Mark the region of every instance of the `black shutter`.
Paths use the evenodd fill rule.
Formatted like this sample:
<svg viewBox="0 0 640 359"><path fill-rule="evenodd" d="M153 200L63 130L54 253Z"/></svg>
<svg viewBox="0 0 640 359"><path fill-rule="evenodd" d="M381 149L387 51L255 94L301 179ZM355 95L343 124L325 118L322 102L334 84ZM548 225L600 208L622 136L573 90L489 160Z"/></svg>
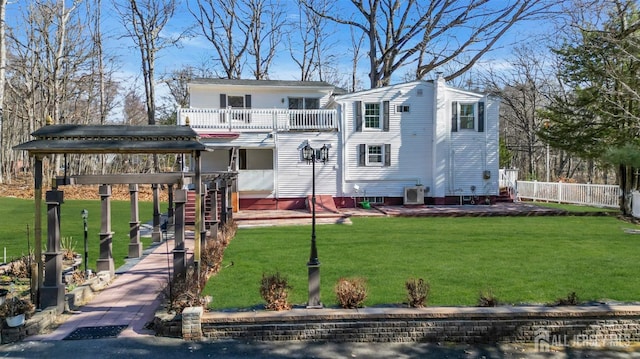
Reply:
<svg viewBox="0 0 640 359"><path fill-rule="evenodd" d="M389 108L390 106L389 101L383 101L383 131L389 131L389 114L390 110Z"/></svg>
<svg viewBox="0 0 640 359"><path fill-rule="evenodd" d="M226 94L220 94L220 108L223 109L227 107L227 99Z"/></svg>
<svg viewBox="0 0 640 359"><path fill-rule="evenodd" d="M246 96L245 94L245 108L250 109L251 107L251 95L247 94Z"/></svg>
<svg viewBox="0 0 640 359"><path fill-rule="evenodd" d="M358 159L359 157L358 164L360 166L365 166L366 164L366 145L364 144L359 144L359 148Z"/></svg>
<svg viewBox="0 0 640 359"><path fill-rule="evenodd" d="M478 132L484 132L485 122L484 106L484 102L478 102Z"/></svg>
<svg viewBox="0 0 640 359"><path fill-rule="evenodd" d="M386 166L390 166L391 164L391 145L389 144L385 144L384 147L384 157L385 155L384 161L384 165Z"/></svg>
<svg viewBox="0 0 640 359"><path fill-rule="evenodd" d="M355 107L354 112L356 123L356 129L354 129L358 132L361 132L362 130L363 121L362 116L362 102L360 101L355 101L354 103Z"/></svg>
<svg viewBox="0 0 640 359"><path fill-rule="evenodd" d="M453 132L457 132L458 128L457 124L458 122L458 107L457 105L458 103L454 101L453 103L452 101L452 108L451 127L451 131Z"/></svg>

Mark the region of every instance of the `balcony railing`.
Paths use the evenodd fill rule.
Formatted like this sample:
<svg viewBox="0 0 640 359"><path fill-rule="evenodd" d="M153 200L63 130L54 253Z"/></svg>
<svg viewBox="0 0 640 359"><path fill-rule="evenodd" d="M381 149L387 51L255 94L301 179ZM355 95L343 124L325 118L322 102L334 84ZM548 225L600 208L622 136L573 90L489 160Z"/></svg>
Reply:
<svg viewBox="0 0 640 359"><path fill-rule="evenodd" d="M214 129L244 132L257 131L329 131L338 129L337 110L299 110L277 109L221 109L199 108L182 108L177 111L178 125L185 125L188 117L190 126L194 129Z"/></svg>

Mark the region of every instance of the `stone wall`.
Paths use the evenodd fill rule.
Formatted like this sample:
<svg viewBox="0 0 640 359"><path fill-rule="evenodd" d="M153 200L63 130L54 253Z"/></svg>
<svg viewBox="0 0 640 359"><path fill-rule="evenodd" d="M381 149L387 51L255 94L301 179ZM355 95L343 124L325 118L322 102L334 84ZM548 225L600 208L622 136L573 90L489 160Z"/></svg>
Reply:
<svg viewBox="0 0 640 359"><path fill-rule="evenodd" d="M188 323L189 328L186 339L199 339L199 335L210 340L233 339L265 341L292 340L346 342L440 342L463 343L494 343L498 342L527 343L538 345L609 346L626 346L633 342L640 342L640 306L603 306L554 307L497 307L493 308L449 307L415 309L411 308L365 308L357 310L323 309L297 309L280 312L204 312L200 319L201 331L194 330L191 326L199 320L190 311ZM161 327L177 327L178 315L169 320L156 322Z"/></svg>
<svg viewBox="0 0 640 359"><path fill-rule="evenodd" d="M3 318L2 320L0 334L1 338L0 343L5 344L19 341L29 336L41 333L46 329L53 325L57 317L57 311L55 307L51 307L36 313L21 326L12 328L7 326Z"/></svg>

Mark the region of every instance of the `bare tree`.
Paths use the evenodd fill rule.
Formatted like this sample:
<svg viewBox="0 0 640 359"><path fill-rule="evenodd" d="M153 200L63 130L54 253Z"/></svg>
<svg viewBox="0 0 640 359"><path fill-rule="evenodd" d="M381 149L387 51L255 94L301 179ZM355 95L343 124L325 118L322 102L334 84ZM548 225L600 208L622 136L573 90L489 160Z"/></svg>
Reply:
<svg viewBox="0 0 640 359"><path fill-rule="evenodd" d="M194 17L201 34L211 43L215 50L215 61L220 63L225 78L232 79L238 79L242 77L245 55L248 49L250 37L250 15L241 0L197 0L197 8L193 9L187 4L189 11Z"/></svg>
<svg viewBox="0 0 640 359"><path fill-rule="evenodd" d="M6 62L7 58L6 43L6 10L7 0L0 0L0 184L3 183L5 175L6 169L4 165L6 161L4 154L5 154L4 147L4 123L3 119L4 99L6 76Z"/></svg>
<svg viewBox="0 0 640 359"><path fill-rule="evenodd" d="M292 30L287 33L290 56L300 70L300 77L301 81L310 81L315 80L326 81L328 77L334 78L337 76L336 65L336 55L331 49L336 48L336 43L331 41L331 37L334 32L330 26L329 21L316 13L301 5L298 10L298 15L295 24L291 24ZM325 0L308 0L316 8L325 8L333 6L333 2Z"/></svg>
<svg viewBox="0 0 640 359"><path fill-rule="evenodd" d="M526 169L526 178L536 178L538 172L538 165L540 157L545 155L545 143L539 139L537 133L545 124L544 119L539 117L538 112L548 103L547 99L553 85L553 74L548 72L550 68L548 58L544 58L546 50L532 45L524 45L515 49L514 54L508 61L510 67L497 70L492 68L487 71L484 81L489 90L501 98L500 128L502 137L507 147L513 154L514 167Z"/></svg>
<svg viewBox="0 0 640 359"><path fill-rule="evenodd" d="M65 2L40 0L32 3L23 12L25 26L18 31L10 29L8 36L13 54L8 65L8 74L11 78L7 81L8 91L14 103L4 108L11 113L11 121L24 121L27 125L26 136L49 117L58 123L78 123L85 122L87 118L87 109L91 104L91 90L94 79L90 65L90 60L93 55L86 18L79 9L84 3L79 0L69 3ZM54 156L49 174L57 173L60 166L60 157ZM7 143L3 148L10 148Z"/></svg>
<svg viewBox="0 0 640 359"><path fill-rule="evenodd" d="M196 78L210 77L213 75L207 68L196 68L192 66L186 66L172 71L168 73L164 74L161 81L166 85L169 90L169 94L170 98L168 100L180 107L188 107L189 103L189 95L187 86L190 81Z"/></svg>
<svg viewBox="0 0 640 359"><path fill-rule="evenodd" d="M174 13L176 8L176 0L129 0L126 6L120 5L116 2L114 2L115 7L121 17L121 20L129 36L134 42L140 53L142 72L145 86L146 106L148 124L153 125L156 123L155 116L155 62L158 52L167 47L175 44L179 38L170 39L161 37L161 32Z"/></svg>
<svg viewBox="0 0 640 359"><path fill-rule="evenodd" d="M327 19L361 30L367 38L370 71L369 76L371 87L379 87L389 84L392 76L398 69L417 61L416 77L420 78L445 64L457 61L463 55L473 54L470 58L460 61L459 67L445 78L450 81L468 70L502 38L513 25L526 20L535 19L548 13L555 1L543 0L521 0L505 2L493 2L485 0L440 0L425 2L414 0L372 0L365 2L358 0L351 0L353 11L338 9L331 13L316 10L308 0L300 0L304 5Z"/></svg>
<svg viewBox="0 0 640 359"><path fill-rule="evenodd" d="M252 70L253 75L256 80L268 79L269 75L269 68L275 57L278 46L282 38L282 34L285 23L285 12L279 0L249 0L247 3L251 16L250 30L251 44L247 52L250 56L253 63Z"/></svg>

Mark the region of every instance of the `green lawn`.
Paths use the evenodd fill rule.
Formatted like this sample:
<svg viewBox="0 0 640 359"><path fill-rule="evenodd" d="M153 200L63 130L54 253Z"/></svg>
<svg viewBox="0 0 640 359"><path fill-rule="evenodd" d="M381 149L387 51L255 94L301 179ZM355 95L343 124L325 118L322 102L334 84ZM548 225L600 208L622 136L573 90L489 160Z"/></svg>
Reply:
<svg viewBox="0 0 640 359"><path fill-rule="evenodd" d="M7 260L23 255L28 252L27 238L29 238L32 252L34 247L34 201L21 199L0 197L0 216L3 220L0 226L0 262L4 259L4 248L6 248ZM76 253L84 254L84 238L83 221L81 217L81 210L86 208L89 212L88 227L89 261L89 268L95 268L99 252L100 212L101 213L100 201L94 201L66 200L61 207L61 237L72 237ZM112 249L116 269L123 264L128 254L130 209L130 203L126 201L112 201L111 206L113 241ZM139 202L140 216L142 222L150 220L152 216L152 202ZM43 231L42 238L44 247L47 241L46 204L43 200ZM150 238L142 238L144 248L150 244ZM27 225L30 233L27 237Z"/></svg>
<svg viewBox="0 0 640 359"><path fill-rule="evenodd" d="M475 305L480 290L491 290L500 301L508 303L549 303L574 291L582 301L605 299L635 301L640 299L640 277L637 272L640 261L640 236L624 233L623 228L639 228L612 217L556 217L421 218L352 218L353 225L317 225L318 250L321 263L321 297L326 306L336 305L332 287L340 277L361 276L367 278L369 290L368 306L405 302L404 282L411 277L423 277L431 283L430 305ZM211 278L204 291L212 296L214 309L254 307L263 303L259 295L259 285L262 273L279 271L287 277L293 287L291 295L293 304L304 304L307 299L307 261L309 254L310 226L240 229L225 254L224 267L218 276Z"/></svg>

